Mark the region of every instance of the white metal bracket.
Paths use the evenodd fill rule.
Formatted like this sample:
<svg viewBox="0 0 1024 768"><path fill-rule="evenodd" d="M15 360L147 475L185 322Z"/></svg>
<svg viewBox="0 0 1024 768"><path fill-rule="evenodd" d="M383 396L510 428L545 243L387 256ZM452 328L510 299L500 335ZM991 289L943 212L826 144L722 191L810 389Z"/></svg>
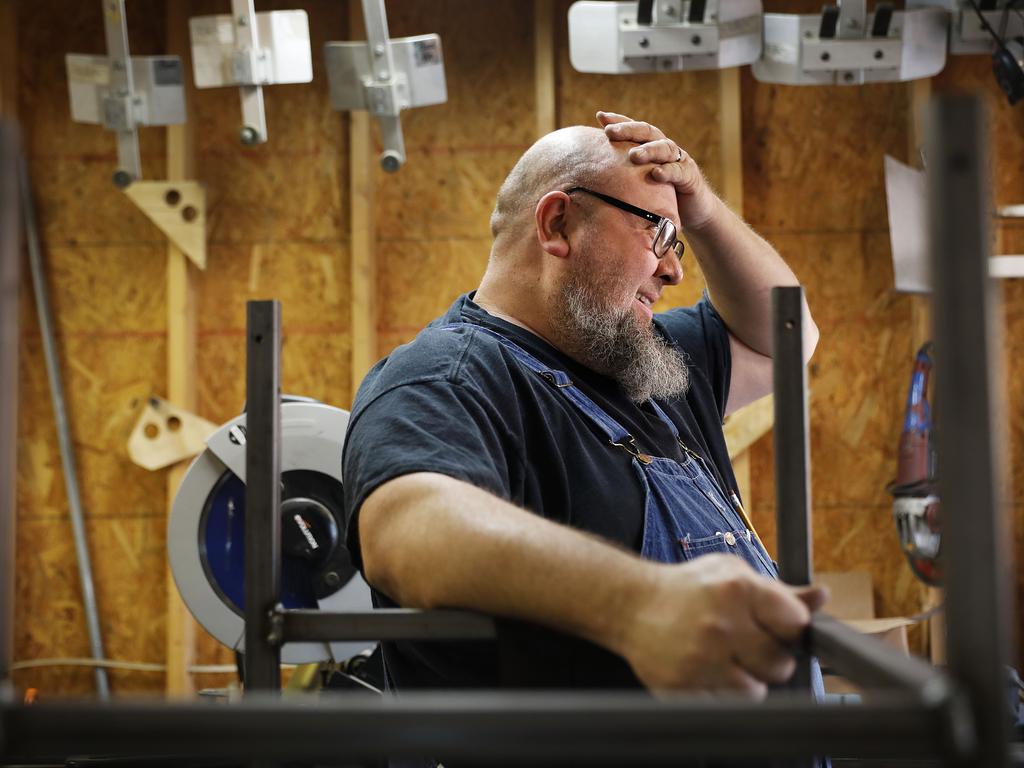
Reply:
<svg viewBox="0 0 1024 768"><path fill-rule="evenodd" d="M78 122L100 124L117 134L118 166L113 176L114 183L122 189L142 177L137 128L143 126L179 124L185 122L185 105L181 61L177 56L130 57L125 12L125 0L102 0L107 56L68 54L66 60L72 119Z"/></svg>
<svg viewBox="0 0 1024 768"><path fill-rule="evenodd" d="M390 173L396 171L405 163L406 155L400 117L402 109L445 103L447 97L440 36L433 34L389 40L384 0L362 0L367 42L330 42L325 45L325 58L329 81L331 102L334 109L345 111L366 110L379 120L384 148L380 160L382 168Z"/></svg>
<svg viewBox="0 0 1024 768"><path fill-rule="evenodd" d="M923 7L895 12L889 3L878 3L873 13L866 13L865 0L838 0L837 6L826 6L820 15L764 14L764 55L751 67L755 78L761 81L798 85L833 84L856 85L872 82L905 81L929 77L938 73L945 66L949 13L938 7Z"/></svg>
<svg viewBox="0 0 1024 768"><path fill-rule="evenodd" d="M749 64L757 60L762 52L762 0L661 0L657 2L597 2L593 0L581 0L570 7L568 16L569 28L570 60L576 71L597 73L627 73L708 69L718 69Z"/></svg>
<svg viewBox="0 0 1024 768"><path fill-rule="evenodd" d="M267 140L267 132L262 87L266 85L310 82L312 78L312 61L307 13L303 10L276 11L255 13L253 0L232 0L232 14L190 18L190 30L194 76L197 88L239 87L242 112L242 125L239 132L241 143L249 145L263 143Z"/></svg>

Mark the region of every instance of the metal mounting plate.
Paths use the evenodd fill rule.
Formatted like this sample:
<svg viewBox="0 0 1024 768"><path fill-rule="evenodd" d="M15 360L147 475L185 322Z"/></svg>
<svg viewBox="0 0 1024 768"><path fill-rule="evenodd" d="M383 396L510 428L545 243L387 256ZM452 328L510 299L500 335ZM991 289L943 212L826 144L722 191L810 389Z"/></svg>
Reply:
<svg viewBox="0 0 1024 768"><path fill-rule="evenodd" d="M200 89L244 85L264 85L311 82L313 76L308 17L305 10L288 10L256 13L256 23L261 51L266 51L266 60L260 76L252 82L241 82L233 75L232 62L236 47L233 21L231 15L195 16L189 20L192 52L193 70L196 87Z"/></svg>
<svg viewBox="0 0 1024 768"><path fill-rule="evenodd" d="M397 116L402 109L440 104L448 101L440 36L434 33L418 36L393 39L388 42L393 57L394 69L392 81L398 86L398 93L383 105L375 109L369 88L385 84L375 83L371 68L369 46L363 42L328 42L324 48L332 108L342 111L366 110L378 115Z"/></svg>
<svg viewBox="0 0 1024 768"><path fill-rule="evenodd" d="M131 60L135 97L132 104L132 117L136 125L159 126L184 123L186 119L185 102L181 60L176 56L132 56ZM106 56L67 54L65 58L72 118L76 122L105 125L104 99L112 95L110 85L111 78L110 61Z"/></svg>
<svg viewBox="0 0 1024 768"><path fill-rule="evenodd" d="M637 26L637 2L598 2L583 0L570 6L568 16L571 65L578 71L592 73L636 73L643 72L718 69L749 64L757 60L762 53L762 5L760 0L719 0L716 12L710 5L704 23L681 22L673 24L658 23L654 26Z"/></svg>
<svg viewBox="0 0 1024 768"><path fill-rule="evenodd" d="M764 55L751 66L754 77L759 81L796 85L862 84L868 82L905 81L929 77L941 71L945 64L949 14L941 8L921 8L893 14L889 38L865 38L819 39L818 34L821 19L819 15L764 14ZM869 14L866 28L870 29L873 23L873 14ZM822 53L827 53L830 61L822 61ZM880 50L883 58L875 58Z"/></svg>

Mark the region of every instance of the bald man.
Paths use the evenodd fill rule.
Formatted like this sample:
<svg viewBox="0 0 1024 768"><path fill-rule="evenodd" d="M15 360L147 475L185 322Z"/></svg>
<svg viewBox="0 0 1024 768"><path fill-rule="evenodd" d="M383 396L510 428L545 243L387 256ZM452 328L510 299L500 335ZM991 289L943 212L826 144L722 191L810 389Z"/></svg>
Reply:
<svg viewBox="0 0 1024 768"><path fill-rule="evenodd" d="M798 637L825 596L815 588L794 589L778 583L774 564L745 521L721 426L725 415L771 391L770 288L798 281L774 249L748 227L712 192L692 158L657 128L621 115L599 112L600 128L572 127L544 136L523 155L502 184L491 219L493 246L480 288L461 297L412 342L397 349L368 373L354 402L343 458L349 551L371 586L377 607L470 609L501 617L498 643L386 643L383 653L390 686L398 689L468 687L619 688L735 692L757 699L791 675L795 663L786 646ZM695 306L651 314L663 290L683 279L683 234L707 281L707 294ZM806 310L806 357L816 345L817 331Z"/></svg>

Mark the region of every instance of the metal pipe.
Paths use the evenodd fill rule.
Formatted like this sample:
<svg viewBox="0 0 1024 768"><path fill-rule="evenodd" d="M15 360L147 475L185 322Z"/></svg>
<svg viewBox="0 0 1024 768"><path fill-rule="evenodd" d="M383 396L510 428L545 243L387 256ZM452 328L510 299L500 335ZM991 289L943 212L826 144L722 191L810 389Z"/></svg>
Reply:
<svg viewBox="0 0 1024 768"><path fill-rule="evenodd" d="M18 379L20 232L17 174L20 158L17 130L12 123L0 120L0 702L11 695L10 675L13 663L15 580L15 545L16 527L15 504Z"/></svg>
<svg viewBox="0 0 1024 768"><path fill-rule="evenodd" d="M109 101L104 106L116 104L120 119L107 126L117 131L118 168L112 179L119 188L127 187L131 182L142 178L142 171L138 135L133 101L134 97L134 78L130 54L125 9L125 0L103 0L103 13L107 54L110 64ZM110 117L105 115L105 125Z"/></svg>
<svg viewBox="0 0 1024 768"><path fill-rule="evenodd" d="M779 571L781 580L794 585L808 585L812 578L809 445L805 365L803 357L803 288L797 286L772 288L773 332L773 384L775 415L773 434L775 454L776 510ZM810 657L799 658L788 687L810 692L812 677L812 661Z"/></svg>
<svg viewBox="0 0 1024 768"><path fill-rule="evenodd" d="M1001 426L1006 422L1001 359L992 352L1001 349L993 285L988 273L990 205L986 143L989 137L983 103L974 95L945 95L931 104L928 144L930 236L935 307L936 395L942 409L938 439L939 489L942 506L942 562L944 574L948 669L954 680L964 688L978 733L979 751L966 765L1000 768L1009 765L1009 719L1006 704L1006 672L1013 607L1007 591L1013 577L1004 488L1006 444Z"/></svg>
<svg viewBox="0 0 1024 768"><path fill-rule="evenodd" d="M276 301L250 301L247 305L247 384L246 429L245 620L244 683L247 696L255 691L280 691L280 645L271 642L272 614L280 602L281 542L280 503L281 499L280 442L281 435L280 380L280 304Z"/></svg>
<svg viewBox="0 0 1024 768"><path fill-rule="evenodd" d="M24 225L29 255L29 260L47 371L49 380L64 477L68 498L69 512L73 533L92 657L98 660L105 659L87 538L74 458L74 449L66 410L64 393L42 258L26 158L21 157L19 176ZM102 700L109 698L109 686L106 670L98 667L94 671L98 696Z"/></svg>
<svg viewBox="0 0 1024 768"><path fill-rule="evenodd" d="M773 386L775 410L774 434L778 540L778 560L781 579L789 584L806 585L812 581L812 556L810 508L809 446L805 366L803 358L802 323L803 289L798 286L772 288L773 319Z"/></svg>
<svg viewBox="0 0 1024 768"><path fill-rule="evenodd" d="M336 613L314 610L285 610L277 612L276 616L282 627L281 636L283 642L301 641L450 640L472 640L493 639L497 636L495 620L488 616L467 612L448 610L419 611L407 609L382 609L371 611Z"/></svg>
<svg viewBox="0 0 1024 768"><path fill-rule="evenodd" d="M811 651L834 667L841 675L859 686L872 689L896 689L919 695L927 699L951 695L951 686L948 677L929 664L886 645L879 640L865 635L827 615L814 614L809 635Z"/></svg>
<svg viewBox="0 0 1024 768"><path fill-rule="evenodd" d="M410 692L399 697L355 696L322 696L313 701L285 700L266 694L226 706L197 703L152 705L148 703L89 706L44 703L33 707L0 707L0 730L8 741L5 754L20 757L64 756L75 753L250 758L299 760L346 760L414 756L471 762L641 765L654 763L678 765L682 756L761 759L819 754L866 757L955 757L963 748L947 739L948 714L942 706L926 707L909 695L879 695L863 706L819 707L798 693L782 694L763 702L684 697L659 700L643 693L573 692L478 692L433 694Z"/></svg>

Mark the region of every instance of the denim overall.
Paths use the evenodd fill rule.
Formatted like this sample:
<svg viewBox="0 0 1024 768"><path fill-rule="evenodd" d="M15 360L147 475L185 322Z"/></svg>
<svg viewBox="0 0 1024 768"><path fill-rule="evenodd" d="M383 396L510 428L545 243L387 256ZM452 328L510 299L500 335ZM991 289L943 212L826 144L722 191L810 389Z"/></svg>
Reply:
<svg viewBox="0 0 1024 768"><path fill-rule="evenodd" d="M681 563L712 552L737 554L760 574L773 579L779 578L777 568L758 538L747 526L740 513L739 500L731 501L713 477L703 458L685 446L675 425L654 400L648 401L656 413L667 426L683 451L686 459L681 463L673 459L649 456L639 451L632 435L575 386L564 371L551 369L514 342L493 330L467 323L443 325L443 331L467 326L495 338L522 364L548 381L603 433L611 445L627 451L632 457L632 465L645 492L645 507L641 557L664 563ZM824 687L817 659L812 662L812 690L818 702L824 699ZM829 760L823 760L818 766L830 766Z"/></svg>
<svg viewBox="0 0 1024 768"><path fill-rule="evenodd" d="M608 440L610 445L623 449L632 456L632 464L645 493L645 508L641 557L665 563L680 563L711 552L733 553L741 557L760 574L773 578L779 577L775 565L756 536L747 527L738 510L738 503L730 500L712 476L704 459L683 444L677 428L655 401L647 401L668 428L684 453L685 461L651 456L639 452L632 435L573 384L566 372L551 369L521 347L495 331L470 324L444 325L443 331L468 326L495 338L524 365L556 387Z"/></svg>

